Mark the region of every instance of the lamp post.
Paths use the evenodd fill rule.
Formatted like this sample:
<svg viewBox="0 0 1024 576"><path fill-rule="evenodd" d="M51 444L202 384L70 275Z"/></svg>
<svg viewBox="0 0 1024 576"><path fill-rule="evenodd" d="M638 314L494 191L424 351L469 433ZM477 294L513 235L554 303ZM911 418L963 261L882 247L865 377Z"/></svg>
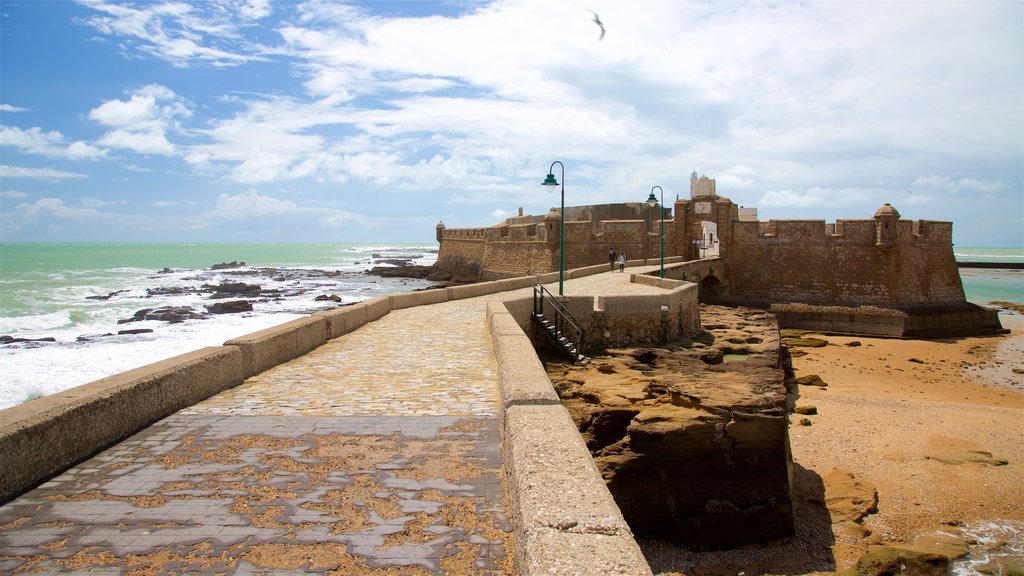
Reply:
<svg viewBox="0 0 1024 576"><path fill-rule="evenodd" d="M563 296L564 276L564 224L565 220L564 207L564 165L559 161L554 161L551 165L548 173L542 185L548 188L548 192L553 192L557 186L561 186L561 208L560 213L561 219L559 233L559 296ZM561 167L562 184L561 184L554 178L553 169L556 163Z"/></svg>
<svg viewBox="0 0 1024 576"><path fill-rule="evenodd" d="M661 194L660 215L659 213L660 227L660 277L664 278L665 273L664 266L664 206L663 208L664 190L658 185L652 187L649 197L647 200L648 205L652 207L658 204L658 200L654 194L654 189L656 188L660 190Z"/></svg>

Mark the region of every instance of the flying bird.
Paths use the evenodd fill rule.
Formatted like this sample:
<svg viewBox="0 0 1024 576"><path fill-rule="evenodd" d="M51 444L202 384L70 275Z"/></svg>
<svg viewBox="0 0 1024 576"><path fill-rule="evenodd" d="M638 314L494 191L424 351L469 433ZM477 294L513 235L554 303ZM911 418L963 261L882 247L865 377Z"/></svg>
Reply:
<svg viewBox="0 0 1024 576"><path fill-rule="evenodd" d="M591 10L587 10L593 14L593 22L599 26L601 33L600 31L599 41L604 39L605 34L605 30L604 26L599 17L597 13Z"/></svg>

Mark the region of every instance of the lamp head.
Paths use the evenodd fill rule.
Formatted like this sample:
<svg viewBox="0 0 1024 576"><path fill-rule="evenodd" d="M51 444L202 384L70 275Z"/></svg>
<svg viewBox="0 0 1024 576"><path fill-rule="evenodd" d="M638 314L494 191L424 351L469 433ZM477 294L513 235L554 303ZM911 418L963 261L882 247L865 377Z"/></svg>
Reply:
<svg viewBox="0 0 1024 576"><path fill-rule="evenodd" d="M548 189L549 192L553 192L559 184L553 173L548 173L542 185Z"/></svg>
<svg viewBox="0 0 1024 576"><path fill-rule="evenodd" d="M649 197L647 200L647 204L651 207L653 207L657 205L658 201L652 189L650 193Z"/></svg>

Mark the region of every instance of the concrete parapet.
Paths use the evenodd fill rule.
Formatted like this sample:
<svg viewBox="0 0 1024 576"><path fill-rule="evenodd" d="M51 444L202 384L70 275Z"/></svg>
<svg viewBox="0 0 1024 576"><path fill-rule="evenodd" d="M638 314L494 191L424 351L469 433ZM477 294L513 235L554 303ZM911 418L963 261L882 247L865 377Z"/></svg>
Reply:
<svg viewBox="0 0 1024 576"><path fill-rule="evenodd" d="M445 287L440 289L435 289L395 294L388 297L391 301L391 309L395 310L417 306L441 303L448 301L448 292Z"/></svg>
<svg viewBox="0 0 1024 576"><path fill-rule="evenodd" d="M656 313L660 310L663 294L653 295L615 296L601 296L597 298L596 310L604 312L607 316L617 316L638 315Z"/></svg>
<svg viewBox="0 0 1024 576"><path fill-rule="evenodd" d="M307 353L326 342L329 335L328 320L323 316L312 315L224 342L224 346L234 346L239 348L243 356L244 378L248 378L275 366Z"/></svg>
<svg viewBox="0 0 1024 576"><path fill-rule="evenodd" d="M483 282L450 287L446 288L449 301L475 297L486 295L493 293L495 289L492 282Z"/></svg>
<svg viewBox="0 0 1024 576"><path fill-rule="evenodd" d="M538 278L533 276L526 276L522 277L510 278L496 281L497 288L496 292L509 291L533 286L538 283ZM554 277L557 282L557 272Z"/></svg>
<svg viewBox="0 0 1024 576"><path fill-rule="evenodd" d="M651 571L569 415L561 404L533 347L507 303L488 303L487 320L498 363L504 442L503 454L514 518L517 567L522 574L625 574L650 575ZM516 310L525 306L527 319L531 300L524 298L513 303ZM581 299L592 304L592 298Z"/></svg>
<svg viewBox="0 0 1024 576"><path fill-rule="evenodd" d="M647 575L652 573L629 528L606 486L567 411L560 404L552 405L515 405L505 409L505 468L508 475L516 529L516 556L518 569L524 574L616 574Z"/></svg>
<svg viewBox="0 0 1024 576"><path fill-rule="evenodd" d="M345 334L349 333L368 322L367 307L364 303L359 303L353 305L327 311L317 312L312 316L322 317L326 319L328 332L328 339L332 339Z"/></svg>
<svg viewBox="0 0 1024 576"><path fill-rule="evenodd" d="M551 384L533 346L514 317L499 303L490 303L487 315L499 372L500 388L504 408L514 405L532 405L539 404L558 405L560 401Z"/></svg>
<svg viewBox="0 0 1024 576"><path fill-rule="evenodd" d="M390 297L382 296L359 303L365 305L367 310L367 321L372 322L385 316L392 310Z"/></svg>
<svg viewBox="0 0 1024 576"><path fill-rule="evenodd" d="M599 264L601 265L596 265L579 268L577 268L567 271L566 278L579 278L605 272L609 270L609 264Z"/></svg>
<svg viewBox="0 0 1024 576"><path fill-rule="evenodd" d="M559 278L559 272L555 271L557 272L548 273L537 276L537 283L544 284L549 284L554 282L558 282Z"/></svg>
<svg viewBox="0 0 1024 576"><path fill-rule="evenodd" d="M9 500L21 492L179 409L192 405L243 381L243 357L240 349L229 347L208 347L76 387L3 410L0 426L0 453L3 463L0 467L0 503Z"/></svg>
<svg viewBox="0 0 1024 576"><path fill-rule="evenodd" d="M631 278L631 282L639 284L647 285L669 290L677 288L687 283L680 280L676 280L668 277L664 278L643 274L634 274Z"/></svg>

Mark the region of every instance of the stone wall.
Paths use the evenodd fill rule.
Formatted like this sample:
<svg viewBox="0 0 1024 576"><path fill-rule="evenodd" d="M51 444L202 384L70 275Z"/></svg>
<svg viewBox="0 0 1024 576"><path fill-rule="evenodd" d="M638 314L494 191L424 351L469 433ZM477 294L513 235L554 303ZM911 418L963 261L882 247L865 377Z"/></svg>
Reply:
<svg viewBox="0 0 1024 576"><path fill-rule="evenodd" d="M486 280L544 273L559 270L559 234L562 224L558 210L553 209L546 215L513 217L498 225L488 228L449 229L438 224L439 253L436 267L455 272L467 279ZM573 269L608 262L608 250L624 251L630 260L661 257L661 224L658 220L659 209L641 202L590 206L565 207L565 269ZM674 256L675 233L670 210L666 210L669 219L664 222L666 258Z"/></svg>
<svg viewBox="0 0 1024 576"><path fill-rule="evenodd" d="M898 233L893 243L882 244L877 241L877 222L873 220L840 220L831 228L822 220L805 221L734 222L734 233L728 244L728 273L729 297L733 303L764 306L774 303L799 302L808 304L846 306L871 305L907 310L964 303L965 298L952 250L950 223L897 221Z"/></svg>

